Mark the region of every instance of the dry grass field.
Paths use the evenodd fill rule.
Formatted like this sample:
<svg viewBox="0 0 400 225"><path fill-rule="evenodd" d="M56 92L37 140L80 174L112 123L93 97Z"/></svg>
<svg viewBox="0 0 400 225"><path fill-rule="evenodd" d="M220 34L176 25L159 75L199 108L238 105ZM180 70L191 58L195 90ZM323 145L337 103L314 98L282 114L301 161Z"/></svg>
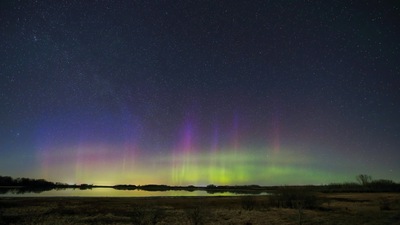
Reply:
<svg viewBox="0 0 400 225"><path fill-rule="evenodd" d="M148 197L126 198L94 197L90 198L82 197L40 197L32 198L20 197L14 198L4 197L0 198L0 224L106 224L199 224L239 224L243 225L258 224L304 224L327 224L374 224L378 225L387 224L400 224L400 193L338 193L336 194L318 194L319 207L312 209L302 209L301 207L287 208L271 207L269 196L206 197Z"/></svg>

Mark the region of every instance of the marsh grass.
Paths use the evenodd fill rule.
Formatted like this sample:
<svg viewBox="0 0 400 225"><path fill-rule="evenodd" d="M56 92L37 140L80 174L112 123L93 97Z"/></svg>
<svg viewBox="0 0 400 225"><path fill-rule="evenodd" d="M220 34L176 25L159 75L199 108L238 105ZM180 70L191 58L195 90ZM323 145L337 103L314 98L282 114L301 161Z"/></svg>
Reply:
<svg viewBox="0 0 400 225"><path fill-rule="evenodd" d="M254 196L243 196L241 200L241 204L243 209L246 210L250 211L256 208L257 204L256 199Z"/></svg>
<svg viewBox="0 0 400 225"><path fill-rule="evenodd" d="M189 208L185 210L186 215L191 225L201 225L205 224L205 217L207 216L206 213L205 209L200 206L194 206L196 207Z"/></svg>
<svg viewBox="0 0 400 225"><path fill-rule="evenodd" d="M150 216L150 224L155 225L160 222L165 218L166 214L165 209L160 207L156 207L158 208L152 209Z"/></svg>
<svg viewBox="0 0 400 225"><path fill-rule="evenodd" d="M391 210L391 203L389 199L384 197L383 197L379 199L379 206L380 210Z"/></svg>
<svg viewBox="0 0 400 225"><path fill-rule="evenodd" d="M3 217L3 210L4 212L2 205L0 205L0 224L4 224Z"/></svg>
<svg viewBox="0 0 400 225"><path fill-rule="evenodd" d="M148 212L147 211L144 207L136 206L136 205L132 208L133 210L130 216L131 222L136 225L142 225L146 223L147 223Z"/></svg>
<svg viewBox="0 0 400 225"><path fill-rule="evenodd" d="M249 199L242 197L187 197L165 198L0 198L1 224L16 224L20 225L33 224L74 224L78 225L91 224L118 224L122 225L141 224L165 225L170 224L236 224L240 225L247 224L259 225L266 224L295 224L310 225L319 224L323 225L350 224L366 224L370 225L387 224L400 224L400 194L396 193L389 194L381 193L368 194L360 193L344 193L340 194L316 194L317 199L329 199L329 210L320 210L328 207L328 201L324 201L321 206L314 208L299 207L295 201L297 199L304 200L304 198L282 197L281 201L289 199L293 200L284 207L279 208L279 201L275 201L275 206L269 204L270 197L274 200L278 196L253 196L251 206L255 202L253 210L247 210L243 208L243 202ZM388 201L390 210L381 210L381 203Z"/></svg>
<svg viewBox="0 0 400 225"><path fill-rule="evenodd" d="M315 209L319 207L321 203L316 194L316 193L306 190L299 188L283 187L275 192L277 193L272 194L268 200L268 204L272 207L287 208L297 209L301 208L308 209Z"/></svg>

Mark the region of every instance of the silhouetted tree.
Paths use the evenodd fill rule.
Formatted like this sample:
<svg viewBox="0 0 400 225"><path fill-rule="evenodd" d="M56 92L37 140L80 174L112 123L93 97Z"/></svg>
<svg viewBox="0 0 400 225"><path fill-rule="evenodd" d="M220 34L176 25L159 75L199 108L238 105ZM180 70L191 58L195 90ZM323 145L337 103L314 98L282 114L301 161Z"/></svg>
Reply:
<svg viewBox="0 0 400 225"><path fill-rule="evenodd" d="M12 178L8 176L2 177L4 176L0 176L0 186L10 186L14 184L13 182L14 182Z"/></svg>
<svg viewBox="0 0 400 225"><path fill-rule="evenodd" d="M364 185L364 186L368 184L372 181L372 177L369 175L363 174L359 174L361 175L356 176L357 181L362 185Z"/></svg>

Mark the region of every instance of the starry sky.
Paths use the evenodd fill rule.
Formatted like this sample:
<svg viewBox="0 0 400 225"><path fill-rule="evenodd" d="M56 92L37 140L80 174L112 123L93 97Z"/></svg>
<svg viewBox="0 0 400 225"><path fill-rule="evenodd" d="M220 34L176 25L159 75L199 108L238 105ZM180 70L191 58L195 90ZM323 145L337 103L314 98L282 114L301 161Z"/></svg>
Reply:
<svg viewBox="0 0 400 225"><path fill-rule="evenodd" d="M69 183L201 185L213 184L222 185L257 184L263 185L324 184L335 182L355 181L355 176L361 173L377 178L400 181L400 5L398 1L266 1L46 1L7 1L0 2L0 175L38 178Z"/></svg>

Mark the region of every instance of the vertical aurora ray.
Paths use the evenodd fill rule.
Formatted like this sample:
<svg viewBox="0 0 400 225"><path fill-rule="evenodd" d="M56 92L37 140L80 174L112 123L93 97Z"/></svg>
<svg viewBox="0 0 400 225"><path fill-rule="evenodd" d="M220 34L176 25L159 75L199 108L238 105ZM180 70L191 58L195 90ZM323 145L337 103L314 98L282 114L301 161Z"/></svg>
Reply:
<svg viewBox="0 0 400 225"><path fill-rule="evenodd" d="M274 153L267 157L265 155L264 148L255 148L251 149L244 149L236 154L230 149L223 149L217 152L194 152L191 158L185 158L182 154L177 161L184 160L191 166L185 168L185 173L171 183L175 185L206 184L228 185L247 184L271 184L269 185L284 184L289 179L293 180L293 184L304 184L330 182L339 176L342 180L347 174L334 175L328 170L317 170L309 166L315 164L316 160L305 156L297 150L290 150L285 149L278 153ZM161 164L170 161L170 157L159 158ZM220 164L209 164L210 157L214 158ZM250 150L255 154L245 154ZM273 148L268 151L273 152ZM177 160L175 156L173 160Z"/></svg>
<svg viewBox="0 0 400 225"><path fill-rule="evenodd" d="M219 152L219 130L217 126L215 124L214 126L212 140L210 148L210 155L208 159L208 179L211 180L212 180L213 167L214 168L215 168L219 162L217 159L217 156Z"/></svg>
<svg viewBox="0 0 400 225"><path fill-rule="evenodd" d="M272 139L273 147L273 151L275 152L279 152L281 147L281 143L280 136L281 138L280 129L280 123L279 118L275 118L272 124L273 128L273 141Z"/></svg>
<svg viewBox="0 0 400 225"><path fill-rule="evenodd" d="M307 149L299 149L299 147L281 145L279 140L280 128L279 117L274 116L271 125L267 128L275 141L273 145L269 141L257 147L251 147L240 144L240 133L239 118L237 113L229 125L230 130L224 138L223 129L215 124L210 132L210 139L206 142L201 143L198 125L192 117L184 120L176 138L176 144L169 148L164 148L159 155L153 154L156 150L149 147L143 148L138 140L134 124L111 126L111 132L103 132L107 128L100 127L99 131L91 127L78 127L60 133L60 125L56 123L50 124L45 124L38 130L37 145L36 144L38 162L40 162L40 171L38 176L50 180L72 183L116 184L121 183L136 184L159 183L174 185L184 185L215 184L219 185L256 184L279 184L291 178L294 182L290 184L323 181L325 177L336 177L327 171L315 171L314 163L319 160L307 155ZM92 137L95 132L104 135L103 139ZM120 134L117 138L112 132Z"/></svg>
<svg viewBox="0 0 400 225"><path fill-rule="evenodd" d="M302 184L332 182L334 178L341 175L333 175L329 171L317 170L313 167L317 159L310 158L299 151L283 149L278 153L271 149L266 150L271 153L266 157L264 148L242 149L236 153L228 148L220 148L216 151L193 151L193 143L181 141L187 144L174 154L155 157L146 157L142 154L138 159L126 158L126 167L121 173L121 155L114 155L113 149L117 146L89 144L61 149L46 156L48 163L45 168L49 168L49 178L63 177L76 183L85 182L100 184L114 184L123 183L136 184L159 183L174 185L204 185L208 184L225 185L254 184L284 184L285 180L291 180L291 184ZM71 171L75 171L74 177L65 176ZM75 169L69 166L75 161ZM172 170L165 169L172 165ZM250 150L255 154L247 154ZM156 166L151 170L151 165ZM71 152L76 153L73 157Z"/></svg>
<svg viewBox="0 0 400 225"><path fill-rule="evenodd" d="M231 146L228 148L233 152L233 156L235 160L239 153L240 147L240 141L239 120L239 115L236 111L233 115L232 123L231 136ZM227 166L231 162L227 162L224 157L218 157L219 165L219 169L217 173L219 173L219 178L218 182L221 183L225 184L230 181L228 181L227 177L229 177L229 171L227 167Z"/></svg>
<svg viewBox="0 0 400 225"><path fill-rule="evenodd" d="M38 177L50 180L59 180L59 177L64 177L68 183L93 182L96 181L104 183L108 183L112 180L129 180L134 181L135 175L134 171L140 148L137 144L137 132L138 122L129 117L129 115L121 113L121 118L106 113L97 115L95 118L89 118L83 123L76 123L73 116L54 117L46 118L38 124L36 131L36 157L39 164L40 170Z"/></svg>
<svg viewBox="0 0 400 225"><path fill-rule="evenodd" d="M124 173L128 172L135 168L137 158L139 158L139 156L138 151L139 153L138 147L134 144L129 143L125 143L123 147L123 153L121 167L121 172Z"/></svg>
<svg viewBox="0 0 400 225"><path fill-rule="evenodd" d="M191 155L194 150L194 127L193 123L190 119L186 119L183 126L178 144L176 148L177 149L173 151L174 153L172 178L175 183L181 184L185 177L187 177L191 166L192 161Z"/></svg>
<svg viewBox="0 0 400 225"><path fill-rule="evenodd" d="M232 140L233 150L236 151L238 150L240 146L239 143L239 117L238 113L234 113L233 117L232 130L233 134L232 135Z"/></svg>
<svg viewBox="0 0 400 225"><path fill-rule="evenodd" d="M270 116L267 137L268 142L270 143L269 145L273 150L274 153L278 153L280 151L281 147L281 131L282 133L281 126L281 120L280 111L277 103L275 103L275 106L272 115Z"/></svg>
<svg viewBox="0 0 400 225"><path fill-rule="evenodd" d="M38 176L50 180L73 183L119 184L117 183L137 184L160 183L174 185L199 185L214 184L218 185L257 184L278 184L290 179L294 180L292 184L304 184L318 180L323 181L325 177L336 177L326 171L316 171L312 165L316 160L311 157L307 158L306 150L291 146L283 146L280 142L281 126L278 113L271 117L271 122L267 128L268 132L267 143L263 143L261 147L249 147L249 143L241 144L239 114L234 114L232 119L224 130L216 122L210 132L210 138L202 140L198 125L193 117L189 117L184 120L176 138L176 144L168 148L163 148L160 154L155 155L156 149L151 144L144 148L138 140L139 135L135 123L128 119L126 123L113 123L113 119L100 126L90 126L85 123L62 130L63 124L59 124L56 120L45 123L38 129L37 144L37 157L40 164L40 172Z"/></svg>

